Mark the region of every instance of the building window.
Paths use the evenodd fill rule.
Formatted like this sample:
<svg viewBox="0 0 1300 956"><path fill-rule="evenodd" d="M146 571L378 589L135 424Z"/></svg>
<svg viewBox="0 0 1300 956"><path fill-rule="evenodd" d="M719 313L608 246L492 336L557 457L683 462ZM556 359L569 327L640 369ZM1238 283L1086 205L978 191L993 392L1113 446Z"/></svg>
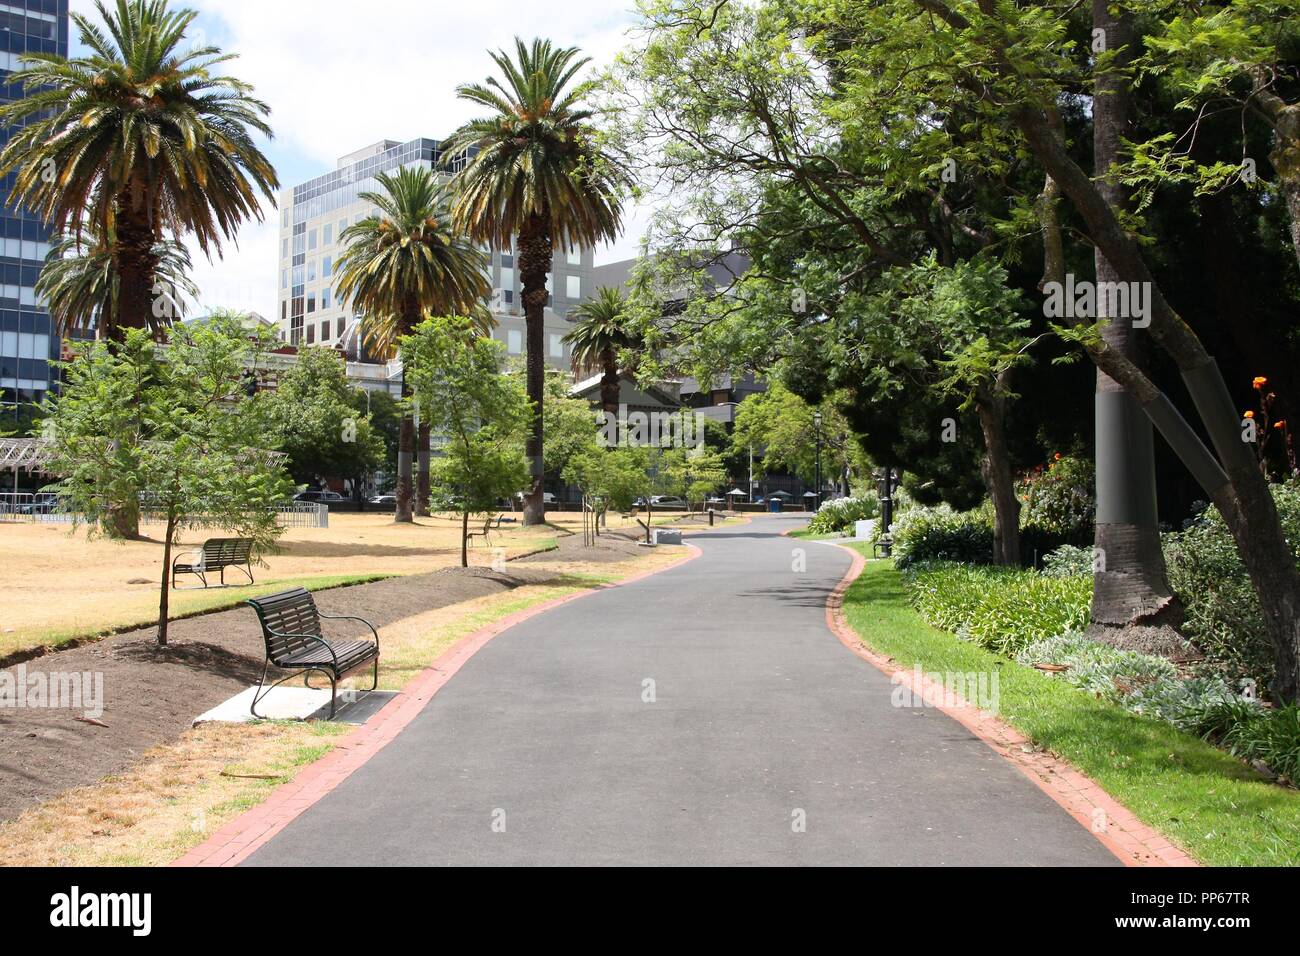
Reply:
<svg viewBox="0 0 1300 956"><path fill-rule="evenodd" d="M322 245L327 246L331 245L332 241L333 226L328 224L327 224L322 227Z"/></svg>
<svg viewBox="0 0 1300 956"><path fill-rule="evenodd" d="M576 300L581 298L581 277L576 275L570 275L566 277L566 297L572 300Z"/></svg>
<svg viewBox="0 0 1300 956"><path fill-rule="evenodd" d="M564 354L564 347L561 334L552 333L549 337L550 356L554 358L563 358Z"/></svg>
<svg viewBox="0 0 1300 956"><path fill-rule="evenodd" d="M282 269L281 274L281 289L288 289L288 284L289 274L287 269Z"/></svg>
<svg viewBox="0 0 1300 956"><path fill-rule="evenodd" d="M326 310L330 308L331 304L331 290L327 287L321 290L321 309Z"/></svg>
<svg viewBox="0 0 1300 956"><path fill-rule="evenodd" d="M509 354L519 354L523 351L522 340L522 335L521 330L508 330L507 337L507 345Z"/></svg>
<svg viewBox="0 0 1300 956"><path fill-rule="evenodd" d="M308 232L308 242L307 247L309 251L317 248L317 230L313 229Z"/></svg>
<svg viewBox="0 0 1300 956"><path fill-rule="evenodd" d="M320 333L321 341L324 342L329 338L329 329L330 325L328 320L320 322Z"/></svg>
<svg viewBox="0 0 1300 956"><path fill-rule="evenodd" d="M345 317L339 317L336 321L336 338L342 339L345 329Z"/></svg>
<svg viewBox="0 0 1300 956"><path fill-rule="evenodd" d="M581 265L581 249L573 248L566 251L566 262L571 265Z"/></svg>
<svg viewBox="0 0 1300 956"><path fill-rule="evenodd" d="M348 225L348 220L345 218L339 220L338 225L338 229L340 241L342 241L342 236Z"/></svg>
<svg viewBox="0 0 1300 956"><path fill-rule="evenodd" d="M282 211L282 228L287 228L291 225L290 216L291 214L290 209L287 208Z"/></svg>
<svg viewBox="0 0 1300 956"><path fill-rule="evenodd" d="M500 288L508 290L512 290L515 284L513 268L503 267L501 270Z"/></svg>
<svg viewBox="0 0 1300 956"><path fill-rule="evenodd" d="M312 282L316 280L316 260L309 260L307 264L307 282Z"/></svg>
<svg viewBox="0 0 1300 956"><path fill-rule="evenodd" d="M282 238L282 247L281 258L284 259L289 257L290 242L288 237Z"/></svg>
<svg viewBox="0 0 1300 956"><path fill-rule="evenodd" d="M313 344L315 340L315 325L306 325L306 336L307 344Z"/></svg>
<svg viewBox="0 0 1300 956"><path fill-rule="evenodd" d="M329 278L332 274L333 259L331 255L325 255L322 260L321 275L322 278Z"/></svg>
<svg viewBox="0 0 1300 956"><path fill-rule="evenodd" d="M503 301L508 304L513 303L514 291L506 289L508 290L503 290Z"/></svg>
<svg viewBox="0 0 1300 956"><path fill-rule="evenodd" d="M307 295L307 305L306 309L307 313L313 313L316 309L316 296L314 292L312 292Z"/></svg>

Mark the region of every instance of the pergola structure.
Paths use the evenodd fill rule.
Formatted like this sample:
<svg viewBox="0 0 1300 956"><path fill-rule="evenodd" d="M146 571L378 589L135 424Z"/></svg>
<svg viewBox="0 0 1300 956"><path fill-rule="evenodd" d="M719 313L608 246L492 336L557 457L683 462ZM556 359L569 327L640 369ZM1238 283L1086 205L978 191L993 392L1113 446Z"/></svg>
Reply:
<svg viewBox="0 0 1300 956"><path fill-rule="evenodd" d="M51 442L41 438L2 438L0 442L0 472L12 470L16 473L21 470L32 472L44 472L51 456Z"/></svg>

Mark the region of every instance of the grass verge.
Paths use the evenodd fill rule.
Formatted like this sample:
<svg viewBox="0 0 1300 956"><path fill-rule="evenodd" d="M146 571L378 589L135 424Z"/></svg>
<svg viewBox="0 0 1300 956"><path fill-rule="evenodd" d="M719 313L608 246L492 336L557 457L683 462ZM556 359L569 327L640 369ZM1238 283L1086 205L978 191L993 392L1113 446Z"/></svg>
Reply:
<svg viewBox="0 0 1300 956"><path fill-rule="evenodd" d="M843 605L847 620L867 646L909 668L919 664L926 671L999 674L1000 717L1040 746L1074 765L1150 826L1170 837L1205 865L1300 866L1300 793L1271 784L1237 759L1161 721L1134 714L926 624L909 603L905 583L890 562L869 562L860 578L849 588ZM856 547L869 557L869 548Z"/></svg>
<svg viewBox="0 0 1300 956"><path fill-rule="evenodd" d="M215 611L236 607L249 598L258 597L295 587L301 587L314 591L374 582L394 575L371 573L364 574L297 577L239 587L172 591L169 620L173 621ZM11 633L0 633L0 667L48 650L58 649L100 639L106 636L157 624L156 601L153 615L136 615L90 631L83 627L67 626L37 630L25 629ZM156 596L158 585L153 585Z"/></svg>

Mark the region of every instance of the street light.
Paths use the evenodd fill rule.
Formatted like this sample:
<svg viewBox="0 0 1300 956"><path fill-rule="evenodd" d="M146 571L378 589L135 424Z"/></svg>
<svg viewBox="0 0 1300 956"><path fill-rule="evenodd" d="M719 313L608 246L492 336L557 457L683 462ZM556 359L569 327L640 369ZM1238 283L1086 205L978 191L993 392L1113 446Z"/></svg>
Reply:
<svg viewBox="0 0 1300 956"><path fill-rule="evenodd" d="M822 413L818 410L813 413L816 441L816 466L815 470L816 486L815 510L820 511L822 488L821 455L822 431Z"/></svg>

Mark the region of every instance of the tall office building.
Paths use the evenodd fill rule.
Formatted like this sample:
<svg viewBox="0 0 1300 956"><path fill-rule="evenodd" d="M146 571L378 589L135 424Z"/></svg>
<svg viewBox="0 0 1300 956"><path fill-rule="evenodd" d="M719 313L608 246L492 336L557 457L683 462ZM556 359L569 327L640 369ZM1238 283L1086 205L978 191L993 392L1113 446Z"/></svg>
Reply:
<svg viewBox="0 0 1300 956"><path fill-rule="evenodd" d="M5 204L0 210L0 399L0 425L16 417L20 406L40 401L58 379L48 361L59 357L60 346L46 310L38 305L33 289L49 247L49 231L37 215ZM23 88L10 84L8 74L21 68L20 55L29 52L68 54L69 32L68 0L19 0L0 4L0 100L7 102L23 96ZM13 186L13 174L0 180L0 202L7 198ZM0 129L0 144L8 141L10 129Z"/></svg>
<svg viewBox="0 0 1300 956"><path fill-rule="evenodd" d="M439 141L422 138L403 143L385 140L340 158L335 170L281 192L281 215L277 318L280 338L290 344L338 346L359 357L358 341L364 318L337 297L335 267L342 249L339 238L346 228L377 211L359 195L380 190L374 176L409 166L443 169ZM555 367L568 369L570 356L561 339L570 326L565 315L591 293L592 249L568 251L557 249L548 282L550 301L546 315L547 361ZM523 356L525 339L519 285L512 253L492 253L488 272L494 292L491 305L498 324L493 336L505 343L507 355Z"/></svg>

